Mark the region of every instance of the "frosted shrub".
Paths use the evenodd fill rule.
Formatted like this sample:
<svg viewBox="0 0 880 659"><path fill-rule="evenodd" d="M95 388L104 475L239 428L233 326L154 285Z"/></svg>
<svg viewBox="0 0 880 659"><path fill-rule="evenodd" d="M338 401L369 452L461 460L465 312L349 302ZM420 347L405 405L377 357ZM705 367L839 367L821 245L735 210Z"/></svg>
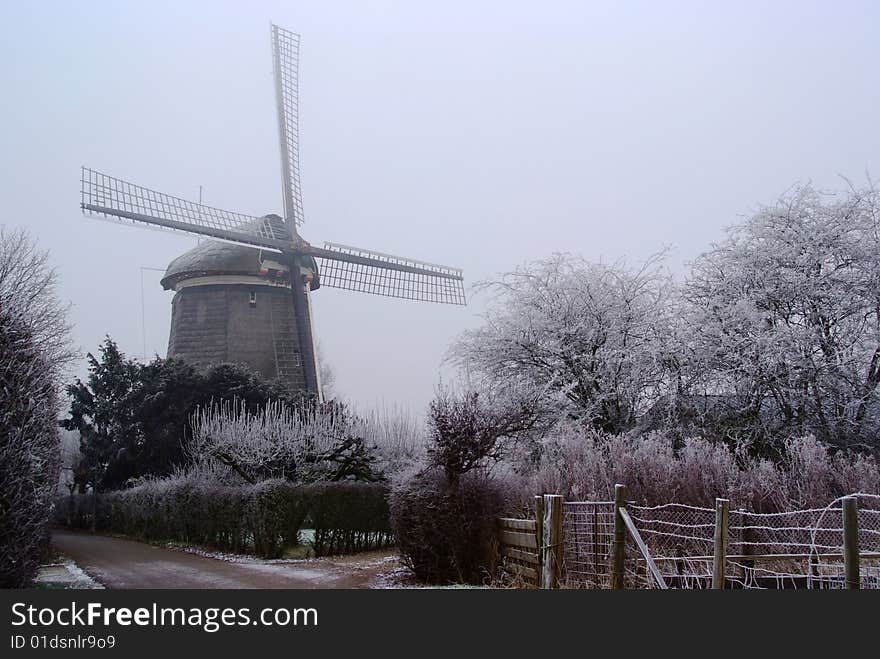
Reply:
<svg viewBox="0 0 880 659"><path fill-rule="evenodd" d="M344 430L336 418L311 411L300 414L279 403L270 404L256 413L250 413L243 401L221 403L197 410L192 419L192 437L188 449L195 464L219 461L232 468L242 477L253 482L257 478L288 478L293 480L304 467L307 458L330 450Z"/></svg>
<svg viewBox="0 0 880 659"><path fill-rule="evenodd" d="M858 454L854 455L841 454L834 456L834 468L837 479L838 489L845 493L859 492L868 493L880 493L880 470L875 458Z"/></svg>
<svg viewBox="0 0 880 659"><path fill-rule="evenodd" d="M426 450L424 424L404 410L394 408L362 414L351 412L339 405L317 406L305 409L293 409L277 401L255 413L249 412L243 402L225 402L198 409L192 419L193 434L188 449L192 462L192 468L207 478L230 483L252 482L268 478L281 478L303 482L315 482L323 480L376 480L396 472L424 458Z"/></svg>
<svg viewBox="0 0 880 659"><path fill-rule="evenodd" d="M613 491L613 483L626 483L631 490L631 495L645 499L653 499L677 485L674 473L675 463L671 441L658 434L651 434L642 439L625 436L610 436L602 443L596 442L597 449L606 451L611 465L610 473L613 477L612 488L605 488L605 493ZM603 498L610 496L606 494Z"/></svg>
<svg viewBox="0 0 880 659"><path fill-rule="evenodd" d="M813 437L809 436L801 439L788 441L786 445L787 463L784 470L785 486L788 499L798 507L808 507L824 505L828 502L830 493L835 491L836 477L834 465L825 447Z"/></svg>
<svg viewBox="0 0 880 659"><path fill-rule="evenodd" d="M671 462L671 470L675 481L676 491L674 500L691 505L700 505L715 498L728 496L739 475L739 471L732 453L724 444L711 443L703 439L691 438L685 441L683 446ZM653 494L657 498L660 493Z"/></svg>
<svg viewBox="0 0 880 659"><path fill-rule="evenodd" d="M735 506L763 512L825 505L836 497L853 492L880 493L880 468L873 457L841 451L833 456L812 435L785 442L783 459L778 465L765 458L749 457L744 446L738 453L725 445L698 438L685 439L679 446L661 433L652 433L642 437L631 435L606 435L569 424L561 424L544 441L537 461L522 456L512 469L513 475L505 477L507 496L517 510L527 505L535 493L558 492L570 500L610 500L615 483L626 483L630 499L643 504L657 505L674 501L699 506L712 506L715 497L729 497Z"/></svg>
<svg viewBox="0 0 880 659"><path fill-rule="evenodd" d="M729 496L731 500L737 502L737 507L758 512L772 512L786 509L788 505L783 473L767 458L754 459L742 458L743 466L736 479Z"/></svg>
<svg viewBox="0 0 880 659"><path fill-rule="evenodd" d="M374 448L366 443L368 424L336 407L326 408L318 406L295 410L279 402L269 404L256 413L249 412L243 400L212 405L198 410L192 417L192 438L187 448L194 465L204 470L216 469L217 462L228 467L243 481L253 483L261 480L277 478L301 482L380 479L372 468Z"/></svg>
<svg viewBox="0 0 880 659"><path fill-rule="evenodd" d="M363 414L355 413L362 421L362 432L367 445L373 448L376 454L378 471L389 476L424 459L427 447L424 421L419 419L405 409L396 406L373 411Z"/></svg>
<svg viewBox="0 0 880 659"><path fill-rule="evenodd" d="M604 491L600 493L599 489L614 479L609 473L610 465L596 445L598 435L593 432L578 433L572 426L561 424L554 438L544 443L539 468L530 475L532 483L531 489L537 492L569 492L574 499L594 499L606 496ZM524 471L529 471L527 466Z"/></svg>
<svg viewBox="0 0 880 659"><path fill-rule="evenodd" d="M868 456L841 451L832 457L825 446L811 435L804 438L788 441L786 445L787 461L784 467L784 485L788 500L793 505L798 507L823 506L831 499L853 492L880 493L880 470L875 459Z"/></svg>

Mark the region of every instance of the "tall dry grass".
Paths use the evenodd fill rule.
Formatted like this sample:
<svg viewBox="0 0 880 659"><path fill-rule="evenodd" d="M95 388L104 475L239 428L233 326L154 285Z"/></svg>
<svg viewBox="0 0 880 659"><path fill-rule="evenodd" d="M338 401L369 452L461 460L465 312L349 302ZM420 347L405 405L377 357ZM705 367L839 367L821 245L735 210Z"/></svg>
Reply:
<svg viewBox="0 0 880 659"><path fill-rule="evenodd" d="M570 500L610 500L615 483L626 483L631 500L647 505L657 505L673 501L693 505L712 506L715 497L729 497L736 507L765 512L825 505L836 497L853 492L880 493L880 467L873 457L843 451L832 454L822 443L810 436L790 440L785 443L783 459L779 462L749 457L746 450L733 450L726 445L692 437L677 447L671 438L659 433L643 435L607 435L565 424L556 428L542 444L539 457L512 461L502 475L512 506L527 506L535 493L560 493Z"/></svg>

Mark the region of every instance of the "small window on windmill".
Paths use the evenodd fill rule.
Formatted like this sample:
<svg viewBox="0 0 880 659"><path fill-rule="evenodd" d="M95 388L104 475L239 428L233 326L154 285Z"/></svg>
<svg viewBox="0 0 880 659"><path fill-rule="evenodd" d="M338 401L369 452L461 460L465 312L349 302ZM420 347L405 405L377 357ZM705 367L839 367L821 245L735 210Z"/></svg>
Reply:
<svg viewBox="0 0 880 659"><path fill-rule="evenodd" d="M251 290L250 292L249 299L249 304L252 308L256 306L256 294L255 290Z"/></svg>

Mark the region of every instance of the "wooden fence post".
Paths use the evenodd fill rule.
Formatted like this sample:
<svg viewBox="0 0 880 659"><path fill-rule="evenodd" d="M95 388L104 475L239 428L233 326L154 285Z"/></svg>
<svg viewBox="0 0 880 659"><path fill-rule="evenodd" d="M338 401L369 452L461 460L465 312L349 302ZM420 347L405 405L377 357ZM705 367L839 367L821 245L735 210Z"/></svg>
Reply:
<svg viewBox="0 0 880 659"><path fill-rule="evenodd" d="M619 509L626 506L626 486L621 484L615 484L614 512L614 536L612 552L613 557L612 570L612 589L624 589L625 550L626 530L624 521L620 514Z"/></svg>
<svg viewBox="0 0 880 659"><path fill-rule="evenodd" d="M544 542L543 537L544 505L543 495L535 495L535 512L536 532L537 554L538 559L536 583L539 588L543 586L543 571L544 553L542 549Z"/></svg>
<svg viewBox="0 0 880 659"><path fill-rule="evenodd" d="M724 589L726 577L726 560L728 545L729 507L729 499L716 498L715 503L714 553L713 566L712 589Z"/></svg>
<svg viewBox="0 0 880 659"><path fill-rule="evenodd" d="M845 580L845 586L849 589L860 589L860 583L858 512L857 498L853 496L843 497L842 504L843 533Z"/></svg>
<svg viewBox="0 0 880 659"><path fill-rule="evenodd" d="M558 588L561 572L563 551L562 522L563 497L559 495L552 495L546 494L543 501L544 513L542 530L541 557L541 587L545 589Z"/></svg>

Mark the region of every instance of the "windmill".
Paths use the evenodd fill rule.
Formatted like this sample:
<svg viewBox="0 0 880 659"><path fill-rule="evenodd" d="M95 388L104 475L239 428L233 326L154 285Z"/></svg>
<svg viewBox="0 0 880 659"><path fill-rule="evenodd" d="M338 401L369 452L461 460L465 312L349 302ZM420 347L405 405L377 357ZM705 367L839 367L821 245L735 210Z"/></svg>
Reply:
<svg viewBox="0 0 880 659"><path fill-rule="evenodd" d="M276 215L254 216L215 208L152 190L83 166L81 180L81 208L84 214L135 225L157 227L212 238L171 262L161 285L175 291L168 357L180 357L201 365L225 361L240 361L256 367L265 375L279 377L291 387L322 398L321 385L315 349L310 293L322 286L435 303L465 305L462 273L459 269L330 242L317 247L304 240L299 231L304 221L299 164L298 85L299 35L272 24L271 38L282 174L283 217Z"/></svg>

